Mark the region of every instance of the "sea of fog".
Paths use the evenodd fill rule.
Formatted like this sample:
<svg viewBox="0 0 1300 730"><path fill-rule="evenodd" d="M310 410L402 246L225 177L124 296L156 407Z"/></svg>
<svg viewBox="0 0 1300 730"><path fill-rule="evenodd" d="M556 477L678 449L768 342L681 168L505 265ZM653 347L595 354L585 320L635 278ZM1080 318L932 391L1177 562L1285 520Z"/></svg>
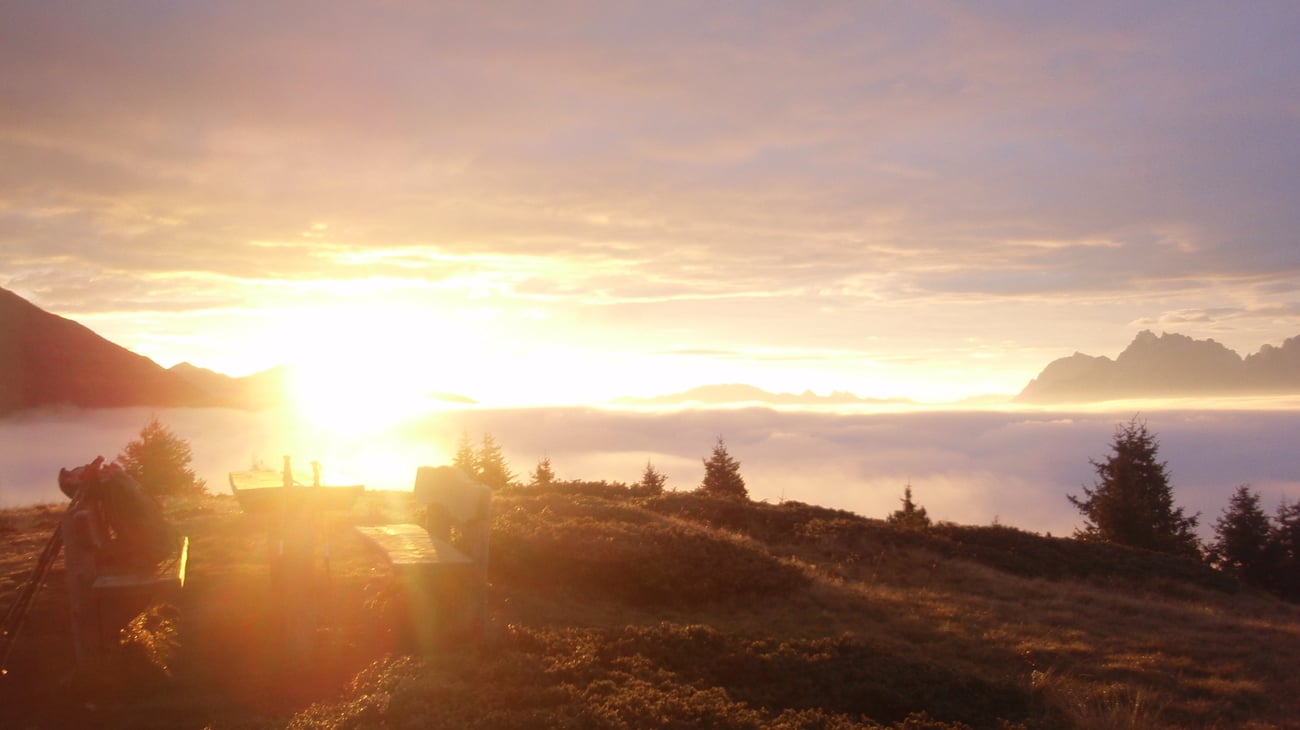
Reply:
<svg viewBox="0 0 1300 730"><path fill-rule="evenodd" d="M488 432L501 444L512 469L525 479L541 458L548 456L559 478L635 482L649 460L669 478L668 489L692 490L702 478L703 463L720 435L740 466L754 500L793 500L846 509L868 516L884 516L897 507L905 484L912 484L915 499L935 518L969 524L999 523L1039 532L1069 535L1080 519L1065 497L1095 480L1089 460L1105 458L1114 428L1134 414L1098 412L937 411L902 413L834 413L756 408L654 412L576 408L539 408L515 410L470 409L433 411L395 424L377 425L356 417L345 429L303 422L285 412L208 409L122 409L23 413L0 420L0 506L65 501L56 486L58 468L80 465L102 454L111 460L153 415L193 446L193 467L215 493L228 493L227 474L260 463L278 469L283 454L293 454L296 468L310 474L309 460L321 461L325 483L365 483L369 488L410 489L416 465L448 463L463 432L476 440ZM1300 500L1299 410L1190 410L1146 411L1140 416L1161 441L1160 455L1168 463L1177 502L1190 513L1201 512L1203 535L1221 512L1236 484L1251 483L1271 513L1280 499Z"/></svg>

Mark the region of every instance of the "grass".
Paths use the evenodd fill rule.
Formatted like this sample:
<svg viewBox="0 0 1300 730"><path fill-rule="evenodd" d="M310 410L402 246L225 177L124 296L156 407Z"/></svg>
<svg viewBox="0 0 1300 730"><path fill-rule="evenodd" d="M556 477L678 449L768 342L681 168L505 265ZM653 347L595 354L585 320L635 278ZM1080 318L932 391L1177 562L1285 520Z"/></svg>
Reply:
<svg viewBox="0 0 1300 730"><path fill-rule="evenodd" d="M414 520L415 508L407 494L369 493L352 512L321 531L331 546L329 574L302 588L318 618L307 655L294 649L281 598L271 590L263 526L241 514L230 497L213 497L169 504L169 516L191 539L190 579L177 612L143 617L108 666L76 669L72 661L61 572L56 566L19 644L10 677L0 682L0 702L16 726L111 725L142 727L483 727L964 728L1283 728L1300 718L1300 684L1293 661L1300 652L1300 609L1238 587L1204 567L1134 551L1039 536L1005 527L938 526L926 531L897 530L878 520L809 505L745 503L678 493L639 497L618 486L591 483L581 489L503 490L494 497L488 633L477 646L412 657L398 621L402 603L383 565L347 531L348 524ZM0 514L0 602L12 600L62 508L37 507Z"/></svg>

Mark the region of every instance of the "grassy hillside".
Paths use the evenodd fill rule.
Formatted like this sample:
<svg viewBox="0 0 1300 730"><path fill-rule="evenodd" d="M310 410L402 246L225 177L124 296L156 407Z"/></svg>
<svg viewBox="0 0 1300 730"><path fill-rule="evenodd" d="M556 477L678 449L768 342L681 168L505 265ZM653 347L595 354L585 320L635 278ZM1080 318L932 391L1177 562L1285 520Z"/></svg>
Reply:
<svg viewBox="0 0 1300 730"><path fill-rule="evenodd" d="M142 727L848 727L951 728L1293 727L1300 716L1300 609L1245 591L1204 567L1167 558L996 527L942 525L925 532L901 531L854 514L795 503L776 505L711 500L690 493L638 498L610 486L500 491L494 499L489 630L480 647L410 657L398 619L402 604L380 560L364 550L347 525L413 520L416 511L407 493L371 493L332 529L329 575L310 588L319 612L311 655L293 655L284 638L293 632L272 599L263 531L226 496L170 504L171 519L192 537L190 579L177 613L160 612L127 637L127 646L103 667L73 668L61 571L53 571L0 688L0 701L17 728L96 724ZM39 507L0 514L0 602L9 605L62 508Z"/></svg>

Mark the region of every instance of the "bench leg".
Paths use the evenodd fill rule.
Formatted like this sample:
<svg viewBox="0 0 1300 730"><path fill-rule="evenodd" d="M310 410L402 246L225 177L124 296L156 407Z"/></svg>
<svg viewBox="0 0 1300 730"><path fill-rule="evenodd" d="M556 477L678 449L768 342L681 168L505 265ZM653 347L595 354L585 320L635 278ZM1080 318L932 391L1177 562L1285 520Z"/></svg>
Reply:
<svg viewBox="0 0 1300 730"><path fill-rule="evenodd" d="M430 653L449 646L474 642L480 637L483 623L484 593L478 572L473 566L459 565L436 565L417 571L409 571L399 576L405 601L406 615L402 617L418 652Z"/></svg>

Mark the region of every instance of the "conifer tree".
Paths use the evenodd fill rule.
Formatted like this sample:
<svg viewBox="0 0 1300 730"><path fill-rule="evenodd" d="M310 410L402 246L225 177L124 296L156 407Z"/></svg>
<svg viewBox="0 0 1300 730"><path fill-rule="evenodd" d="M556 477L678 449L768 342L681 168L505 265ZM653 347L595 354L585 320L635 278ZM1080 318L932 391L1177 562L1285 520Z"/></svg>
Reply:
<svg viewBox="0 0 1300 730"><path fill-rule="evenodd" d="M747 488L739 470L740 463L729 455L723 438L719 436L710 458L703 461L705 469L704 479L699 488L702 493L712 496L730 497L743 499L747 498Z"/></svg>
<svg viewBox="0 0 1300 730"><path fill-rule="evenodd" d="M476 475L479 481L494 489L503 488L510 485L514 478L514 474L509 469L501 448L491 434L485 433L482 438L481 445L475 457Z"/></svg>
<svg viewBox="0 0 1300 730"><path fill-rule="evenodd" d="M651 495L655 495L662 494L667 480L666 476L658 471L649 460L648 460L640 482L638 484L639 489L644 493Z"/></svg>
<svg viewBox="0 0 1300 730"><path fill-rule="evenodd" d="M1185 517L1182 509L1173 505L1173 494L1165 463L1158 460L1158 442L1143 423L1134 418L1128 424L1117 426L1111 446L1112 454L1104 461L1090 460L1099 480L1092 488L1083 487L1084 496L1067 495L1069 500L1085 516L1085 526L1076 530L1076 537L1086 540L1106 542L1160 552L1190 556L1199 556L1199 542L1194 532L1199 516Z"/></svg>
<svg viewBox="0 0 1300 730"><path fill-rule="evenodd" d="M189 465L192 459L192 451L189 442L177 436L155 416L140 431L139 438L128 443L115 460L147 493L156 496L166 496L206 493L206 481L198 478Z"/></svg>
<svg viewBox="0 0 1300 730"><path fill-rule="evenodd" d="M539 487L548 487L553 485L556 480L555 474L552 468L549 456L544 456L538 463L536 469L532 472L530 486Z"/></svg>
<svg viewBox="0 0 1300 730"><path fill-rule="evenodd" d="M1216 539L1210 547L1210 558L1220 567L1235 573L1246 583L1259 587L1269 587L1275 577L1278 566L1277 546L1272 539L1270 522L1261 505L1260 497L1251 491L1248 485L1239 485L1230 500L1229 505L1215 522L1214 529Z"/></svg>
<svg viewBox="0 0 1300 730"><path fill-rule="evenodd" d="M461 470L467 475L476 479L478 475L477 460L468 429L461 432L462 433L455 456L453 460L453 465Z"/></svg>
<svg viewBox="0 0 1300 730"><path fill-rule="evenodd" d="M902 508L894 512L887 518L887 522L892 525L906 529L916 529L921 530L930 527L931 523L925 508L914 504L910 482L905 485L904 496L902 500Z"/></svg>
<svg viewBox="0 0 1300 730"><path fill-rule="evenodd" d="M1280 596L1289 600L1300 600L1300 502L1288 504L1284 500L1277 509L1270 541L1275 551L1277 563L1273 582L1275 589Z"/></svg>

